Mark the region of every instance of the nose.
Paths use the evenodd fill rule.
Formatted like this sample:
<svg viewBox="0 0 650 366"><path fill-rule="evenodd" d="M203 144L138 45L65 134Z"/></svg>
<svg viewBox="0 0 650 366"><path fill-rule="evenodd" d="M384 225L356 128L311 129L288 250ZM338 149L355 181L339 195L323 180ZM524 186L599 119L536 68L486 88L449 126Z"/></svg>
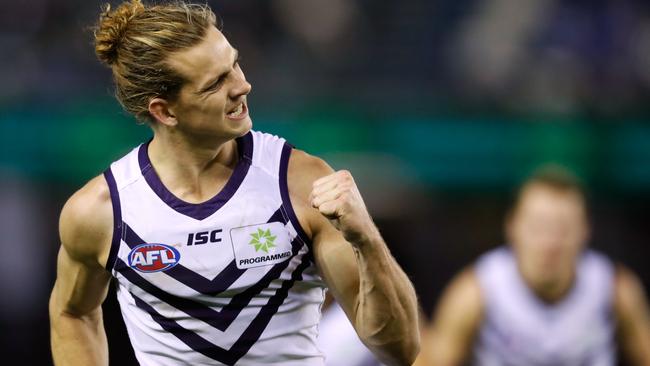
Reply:
<svg viewBox="0 0 650 366"><path fill-rule="evenodd" d="M250 93L252 89L252 85L247 81L243 73L244 72L238 72L234 87L230 91L230 98L235 100Z"/></svg>

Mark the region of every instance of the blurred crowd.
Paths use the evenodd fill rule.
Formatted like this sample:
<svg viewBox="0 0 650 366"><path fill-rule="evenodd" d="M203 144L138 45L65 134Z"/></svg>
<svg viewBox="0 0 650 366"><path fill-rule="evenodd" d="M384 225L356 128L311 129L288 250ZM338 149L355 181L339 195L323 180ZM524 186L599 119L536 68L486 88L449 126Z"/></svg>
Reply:
<svg viewBox="0 0 650 366"><path fill-rule="evenodd" d="M596 113L611 116L648 109L643 100L650 89L650 3L643 0L493 0L432 1L417 0L400 3L364 0L274 0L265 2L245 1L208 2L223 17L225 32L242 52L244 67L255 88L255 97L260 101L292 103L324 97L345 99L378 106L388 102L391 107L403 109L429 107L467 111L486 110L578 115ZM0 13L0 78L5 86L0 90L0 105L9 101L62 98L91 93L106 94L107 74L95 60L92 51L92 28L101 2L33 0L13 3Z"/></svg>

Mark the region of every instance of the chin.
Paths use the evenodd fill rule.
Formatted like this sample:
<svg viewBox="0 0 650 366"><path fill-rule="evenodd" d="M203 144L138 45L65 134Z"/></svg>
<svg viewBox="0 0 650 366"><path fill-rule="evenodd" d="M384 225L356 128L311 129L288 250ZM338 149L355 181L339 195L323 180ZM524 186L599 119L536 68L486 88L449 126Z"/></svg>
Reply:
<svg viewBox="0 0 650 366"><path fill-rule="evenodd" d="M252 126L252 121L249 115L245 117L239 120L235 120L225 117L222 123L225 127L231 131L236 134L241 133L241 136L251 130Z"/></svg>
<svg viewBox="0 0 650 366"><path fill-rule="evenodd" d="M252 120L249 118L244 119L246 120L240 121L240 123L238 127L237 125L238 137L239 137L243 136L249 132L252 128Z"/></svg>

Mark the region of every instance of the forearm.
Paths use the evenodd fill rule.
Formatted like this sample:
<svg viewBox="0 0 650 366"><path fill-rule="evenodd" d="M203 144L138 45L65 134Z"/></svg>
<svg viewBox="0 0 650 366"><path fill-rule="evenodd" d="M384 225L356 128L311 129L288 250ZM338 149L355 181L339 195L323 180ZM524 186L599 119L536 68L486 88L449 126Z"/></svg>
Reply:
<svg viewBox="0 0 650 366"><path fill-rule="evenodd" d="M108 365L108 350L107 341L103 325L101 308L87 315L80 316L69 313L61 309L56 303L55 294L53 294L50 304L50 316L51 344L54 363L57 366L96 365Z"/></svg>
<svg viewBox="0 0 650 366"><path fill-rule="evenodd" d="M344 307L360 338L383 362L393 365L411 365L419 351L419 337L417 300L411 282L392 257L371 218L350 172L343 170L323 176L312 182L308 202L322 214L310 219L311 223L316 261L335 295ZM324 173L332 169L313 160L308 167L314 173ZM349 254L351 249L356 259ZM325 221L321 215L330 220Z"/></svg>
<svg viewBox="0 0 650 366"><path fill-rule="evenodd" d="M409 365L414 361L419 349L419 332L417 306L417 299L411 282L393 258L378 232L369 237L352 244L358 264L360 281L356 305L355 322L355 327L364 343L383 359L386 363L398 365Z"/></svg>

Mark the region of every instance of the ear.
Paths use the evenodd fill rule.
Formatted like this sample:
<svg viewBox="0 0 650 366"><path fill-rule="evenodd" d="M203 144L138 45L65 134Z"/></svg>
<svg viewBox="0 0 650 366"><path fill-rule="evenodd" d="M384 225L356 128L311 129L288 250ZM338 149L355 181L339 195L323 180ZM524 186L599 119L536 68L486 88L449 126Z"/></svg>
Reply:
<svg viewBox="0 0 650 366"><path fill-rule="evenodd" d="M178 122L174 114L170 109L169 101L161 98L153 98L149 103L148 108L149 112L154 118L157 122L170 127L176 126Z"/></svg>

